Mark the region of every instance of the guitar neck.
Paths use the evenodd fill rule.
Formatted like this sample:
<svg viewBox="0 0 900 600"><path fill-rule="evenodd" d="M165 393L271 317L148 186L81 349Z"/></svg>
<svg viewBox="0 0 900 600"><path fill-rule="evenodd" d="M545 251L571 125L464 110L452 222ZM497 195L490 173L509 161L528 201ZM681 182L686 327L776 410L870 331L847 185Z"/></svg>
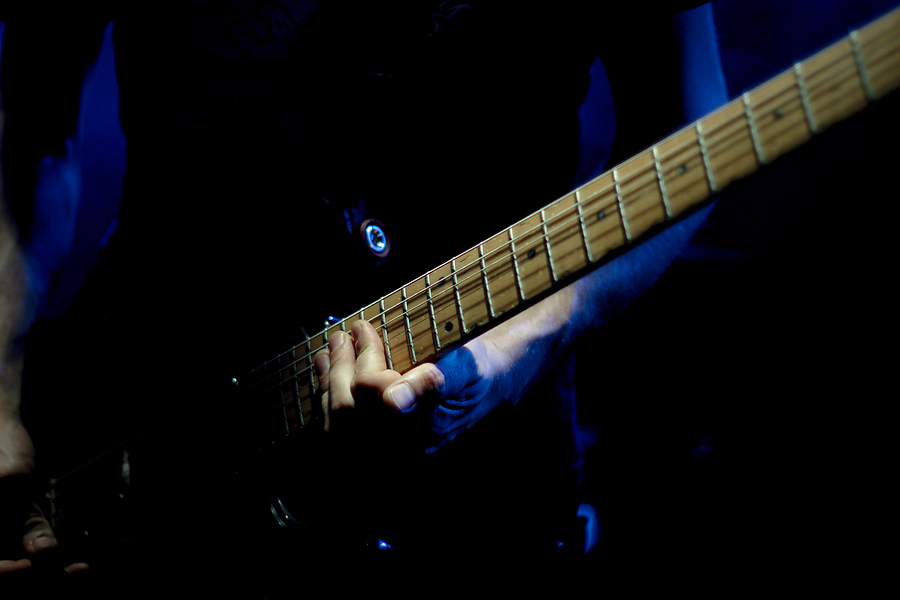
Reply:
<svg viewBox="0 0 900 600"><path fill-rule="evenodd" d="M382 335L390 368L403 372L420 363L434 359L442 350L462 341L603 262L613 252L627 247L653 230L702 204L734 181L744 178L838 122L847 118L900 87L900 9L896 9L735 100L465 252L263 364L240 380L241 391L262 397L273 414L273 433L285 436L313 419L316 393L313 360L335 330L347 330L355 319L367 319Z"/></svg>

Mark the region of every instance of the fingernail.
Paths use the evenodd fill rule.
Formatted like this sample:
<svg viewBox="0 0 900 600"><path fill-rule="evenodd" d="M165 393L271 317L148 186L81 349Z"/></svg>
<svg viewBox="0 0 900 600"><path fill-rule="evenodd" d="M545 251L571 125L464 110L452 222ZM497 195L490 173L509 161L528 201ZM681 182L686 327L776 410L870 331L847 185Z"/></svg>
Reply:
<svg viewBox="0 0 900 600"><path fill-rule="evenodd" d="M396 386L389 391L389 396L391 400L400 411L406 411L412 408L415 403L415 395L411 387L407 383L403 383Z"/></svg>
<svg viewBox="0 0 900 600"><path fill-rule="evenodd" d="M345 335L343 332L338 331L329 337L328 344L329 342L329 348L332 352L336 350L343 344Z"/></svg>
<svg viewBox="0 0 900 600"><path fill-rule="evenodd" d="M56 547L58 543L55 538L49 535L41 535L31 541L31 549L33 552L37 552L51 548Z"/></svg>

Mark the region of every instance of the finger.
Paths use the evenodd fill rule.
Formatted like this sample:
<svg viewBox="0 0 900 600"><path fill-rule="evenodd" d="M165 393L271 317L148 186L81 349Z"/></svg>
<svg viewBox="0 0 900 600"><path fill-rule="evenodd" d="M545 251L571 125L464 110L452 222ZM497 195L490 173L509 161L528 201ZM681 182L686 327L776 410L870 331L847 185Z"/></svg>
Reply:
<svg viewBox="0 0 900 600"><path fill-rule="evenodd" d="M330 354L328 349L324 349L317 353L314 360L314 365L318 384L318 388L321 393L327 392L329 384L330 366Z"/></svg>
<svg viewBox="0 0 900 600"><path fill-rule="evenodd" d="M70 574L88 569L89 565L83 562L77 562L79 563L74 563L70 565L63 570Z"/></svg>
<svg viewBox="0 0 900 600"><path fill-rule="evenodd" d="M26 532L22 539L23 546L27 553L34 554L49 549L58 547L59 545L50 525L40 508L36 503L32 503L32 511L29 515L24 525Z"/></svg>
<svg viewBox="0 0 900 600"><path fill-rule="evenodd" d="M354 404L352 393L352 386L356 364L356 356L354 346L349 335L342 331L336 331L329 337L329 350L330 364L328 372L328 388L327 393L329 398L328 409L333 416L335 412L345 411L353 408Z"/></svg>
<svg viewBox="0 0 900 600"><path fill-rule="evenodd" d="M386 389L382 397L385 404L401 412L411 410L422 397L431 392L440 392L445 384L445 377L441 370L435 364L427 363L418 366L406 373Z"/></svg>
<svg viewBox="0 0 900 600"><path fill-rule="evenodd" d="M327 348L318 352L315 357L314 364L320 397L322 413L324 417L324 429L326 432L330 431L330 412L329 408L330 398L328 391L330 379L330 353Z"/></svg>
<svg viewBox="0 0 900 600"><path fill-rule="evenodd" d="M32 562L28 559L20 559L18 560L0 560L0 574L10 573L12 572L24 570L33 566Z"/></svg>
<svg viewBox="0 0 900 600"><path fill-rule="evenodd" d="M374 327L363 319L354 323L351 329L351 334L354 341L356 356L356 366L351 390L355 395L358 387L376 391L378 396L381 396L386 388L400 377L399 373L387 368L384 344Z"/></svg>

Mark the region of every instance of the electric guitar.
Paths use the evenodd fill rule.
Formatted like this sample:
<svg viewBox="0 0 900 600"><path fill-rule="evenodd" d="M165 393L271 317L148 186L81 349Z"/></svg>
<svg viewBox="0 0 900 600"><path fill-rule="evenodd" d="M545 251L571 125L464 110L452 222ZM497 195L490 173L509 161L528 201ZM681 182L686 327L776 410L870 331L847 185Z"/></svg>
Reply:
<svg viewBox="0 0 900 600"><path fill-rule="evenodd" d="M265 421L264 433L242 439L226 452L242 464L247 453L257 455L304 437L295 435L304 431L314 438L318 413L314 358L335 331L346 330L355 319L369 320L383 337L389 368L402 372L440 355L579 277L706 202L733 183L742 180L831 127L890 95L900 86L900 8L858 30L733 101L409 283L316 332L247 373L222 382L220 391L186 412L187 422L197 425L196 416L210 429L220 426L212 407L237 406L253 421ZM86 505L67 501L71 489L97 486L98 478L112 471L116 482L104 488L110 499L93 503L89 511L122 515L121 503L126 502L132 469L130 448L127 444L109 453L111 467L92 463L67 476L53 479L48 497L53 523L64 531L68 521L79 522L72 529L83 530L78 514ZM290 507L273 498L267 508L279 525L306 527ZM359 231L377 251L385 245L377 224L366 222ZM199 468L217 452L201 448L201 458L190 458ZM204 497L193 510L201 512L217 501ZM168 423L159 426L181 433L190 427ZM179 448L169 457L174 461L184 460ZM72 484L76 477L85 476L86 484ZM263 479L250 475L255 486Z"/></svg>

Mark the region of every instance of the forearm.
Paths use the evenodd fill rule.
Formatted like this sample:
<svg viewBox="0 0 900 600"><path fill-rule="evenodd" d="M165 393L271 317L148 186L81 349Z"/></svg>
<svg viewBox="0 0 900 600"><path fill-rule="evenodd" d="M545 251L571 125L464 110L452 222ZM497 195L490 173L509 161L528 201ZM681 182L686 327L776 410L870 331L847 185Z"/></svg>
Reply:
<svg viewBox="0 0 900 600"><path fill-rule="evenodd" d="M18 231L11 218L5 201L3 171L0 163L0 415L18 414L22 362L21 349L22 337L28 326L26 262ZM0 107L0 139L2 139L4 115Z"/></svg>
<svg viewBox="0 0 900 600"><path fill-rule="evenodd" d="M668 268L704 221L709 211L708 207L699 211L595 270L482 335L479 342L484 347L471 350L485 352L491 360L479 361L493 366L498 372L509 369L519 360L540 361L542 366L534 372L536 376L542 375L555 361L564 350L583 336L607 323L649 289Z"/></svg>
<svg viewBox="0 0 900 600"><path fill-rule="evenodd" d="M29 288L25 256L18 232L8 212L4 197L2 164L0 164L0 477L28 473L33 466L33 446L19 418L23 361L22 348L24 335L30 323L30 315L28 293ZM0 109L0 139L2 139L4 116Z"/></svg>

